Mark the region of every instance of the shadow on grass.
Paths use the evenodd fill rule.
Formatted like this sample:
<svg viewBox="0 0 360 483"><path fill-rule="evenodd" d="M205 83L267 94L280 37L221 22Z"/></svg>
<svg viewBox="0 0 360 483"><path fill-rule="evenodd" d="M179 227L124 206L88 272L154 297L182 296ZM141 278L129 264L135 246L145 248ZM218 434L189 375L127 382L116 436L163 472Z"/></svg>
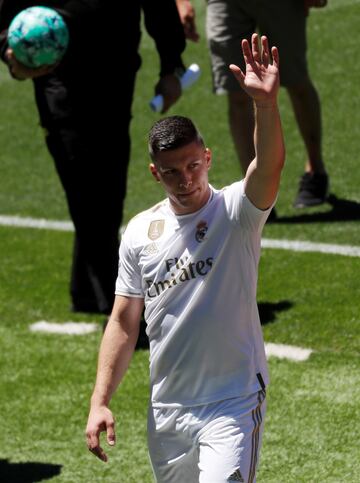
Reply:
<svg viewBox="0 0 360 483"><path fill-rule="evenodd" d="M360 202L337 198L333 193L328 198L327 202L331 207L330 211L318 213L303 213L295 216L279 217L272 221L272 223L280 224L295 223L333 222L348 221L360 221Z"/></svg>
<svg viewBox="0 0 360 483"><path fill-rule="evenodd" d="M58 465L43 463L32 462L14 463L0 459L0 481L3 483L33 483L46 480L60 474L62 466Z"/></svg>
<svg viewBox="0 0 360 483"><path fill-rule="evenodd" d="M261 325L265 325L271 323L272 323L276 320L276 316L278 312L282 312L283 311L288 310L293 307L294 304L289 301L285 300L276 303L264 302L259 302L258 307Z"/></svg>

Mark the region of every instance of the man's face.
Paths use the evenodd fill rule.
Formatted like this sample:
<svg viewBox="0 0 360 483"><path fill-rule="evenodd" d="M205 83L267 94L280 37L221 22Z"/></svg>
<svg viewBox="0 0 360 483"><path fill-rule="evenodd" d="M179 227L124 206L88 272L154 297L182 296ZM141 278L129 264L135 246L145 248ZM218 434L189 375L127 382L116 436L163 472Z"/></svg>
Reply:
<svg viewBox="0 0 360 483"><path fill-rule="evenodd" d="M150 165L150 170L156 180L161 183L166 192L174 212L179 215L192 213L198 210L207 203L210 195L210 188L208 182L208 171L211 165L211 153L209 149L205 148L195 140L194 142L173 150L161 152L156 155L156 162Z"/></svg>

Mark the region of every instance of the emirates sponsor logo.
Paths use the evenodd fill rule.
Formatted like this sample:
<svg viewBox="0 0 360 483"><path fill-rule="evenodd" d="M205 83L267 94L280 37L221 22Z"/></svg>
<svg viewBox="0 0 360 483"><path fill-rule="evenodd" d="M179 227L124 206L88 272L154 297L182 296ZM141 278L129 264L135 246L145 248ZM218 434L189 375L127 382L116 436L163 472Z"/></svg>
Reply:
<svg viewBox="0 0 360 483"><path fill-rule="evenodd" d="M205 277L211 269L213 265L213 258L209 257L204 260L191 261L189 257L182 258L171 258L164 261L167 275L167 278L160 280L145 279L147 286L147 296L150 298L154 298L162 294L163 292L183 283L188 282L199 277Z"/></svg>

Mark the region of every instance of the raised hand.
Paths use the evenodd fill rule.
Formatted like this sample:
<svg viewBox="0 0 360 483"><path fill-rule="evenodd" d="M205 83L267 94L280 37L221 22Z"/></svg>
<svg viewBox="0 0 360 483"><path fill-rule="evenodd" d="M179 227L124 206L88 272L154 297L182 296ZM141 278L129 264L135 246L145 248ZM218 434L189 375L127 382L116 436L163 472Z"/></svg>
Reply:
<svg viewBox="0 0 360 483"><path fill-rule="evenodd" d="M254 33L251 40L251 50L249 43L246 39L242 39L242 48L246 69L245 74L238 65L231 64L229 67L244 90L256 103L272 103L276 102L277 93L279 88L279 55L276 47L272 47L271 51L272 61L271 60L267 36L261 36L261 45L259 45L259 38L258 34Z"/></svg>

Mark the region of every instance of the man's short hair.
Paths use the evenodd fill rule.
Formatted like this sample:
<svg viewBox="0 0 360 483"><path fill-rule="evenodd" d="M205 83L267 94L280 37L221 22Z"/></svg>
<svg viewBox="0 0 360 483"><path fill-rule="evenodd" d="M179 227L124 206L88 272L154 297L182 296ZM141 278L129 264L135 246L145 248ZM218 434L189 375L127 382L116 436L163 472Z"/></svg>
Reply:
<svg viewBox="0 0 360 483"><path fill-rule="evenodd" d="M148 143L149 153L152 159L155 160L157 154L160 152L176 149L197 141L200 145L205 146L202 136L192 121L188 118L181 116L171 116L162 119L156 122L151 129L149 133Z"/></svg>

